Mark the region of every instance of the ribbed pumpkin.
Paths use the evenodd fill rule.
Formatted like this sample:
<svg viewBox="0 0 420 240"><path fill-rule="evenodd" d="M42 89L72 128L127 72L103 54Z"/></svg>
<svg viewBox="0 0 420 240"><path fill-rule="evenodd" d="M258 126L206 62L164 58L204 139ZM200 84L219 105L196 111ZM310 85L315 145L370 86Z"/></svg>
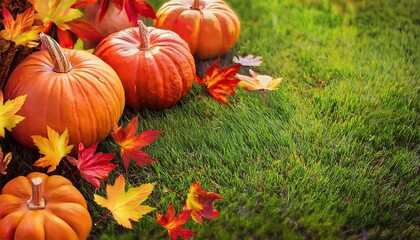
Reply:
<svg viewBox="0 0 420 240"><path fill-rule="evenodd" d="M160 109L167 108L173 105L186 95L192 86L195 76L195 68L194 59L190 52L187 44L175 33L171 31L147 27L139 20L139 27L135 27L122 30L109 36L102 41L93 53L110 65L118 74L124 87L127 105L133 107L141 108Z"/></svg>
<svg viewBox="0 0 420 240"><path fill-rule="evenodd" d="M70 139L69 143L78 146L81 140L88 147L107 138L114 125L120 118L124 109L124 90L116 72L108 65L100 59L92 54L83 51L68 49L63 49L51 38L47 35L41 34L41 38L43 45L46 50L33 53L20 63L10 76L5 89L5 99L12 99L21 95L27 95L26 101L18 114L26 118L12 130L13 137L23 145L31 148L35 147L31 135L38 135L47 137L47 126L61 133L67 128L69 132ZM74 147L73 155L77 152L77 147Z"/></svg>
<svg viewBox="0 0 420 240"><path fill-rule="evenodd" d="M153 27L171 30L177 33L183 39L187 42L194 56L201 59L207 59L222 55L228 52L236 42L240 33L240 22L234 11L222 0L172 0L163 4L157 12Z"/></svg>
<svg viewBox="0 0 420 240"><path fill-rule="evenodd" d="M82 195L72 184L69 180L61 176L55 175L49 177L46 174L34 172L25 177L20 176L9 181L4 187L0 196L0 239L4 240L13 239L29 239L33 240L54 239L60 240L73 239L86 239L91 229L92 223L85 200Z"/></svg>

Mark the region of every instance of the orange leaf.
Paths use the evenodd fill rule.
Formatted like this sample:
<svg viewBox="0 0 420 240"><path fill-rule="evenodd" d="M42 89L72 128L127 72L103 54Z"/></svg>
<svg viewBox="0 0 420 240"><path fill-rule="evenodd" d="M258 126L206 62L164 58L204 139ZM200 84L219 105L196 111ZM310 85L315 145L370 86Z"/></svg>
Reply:
<svg viewBox="0 0 420 240"><path fill-rule="evenodd" d="M141 133L136 135L138 128L138 115L129 122L125 129L121 127L114 127L114 130L111 135L121 148L121 155L124 167L127 171L129 164L130 160L134 160L138 166L143 166L155 162L149 155L139 149L152 143L163 131L155 130L147 130Z"/></svg>
<svg viewBox="0 0 420 240"><path fill-rule="evenodd" d="M94 195L94 201L99 205L103 207L108 209L112 214L117 223L127 228L132 228L130 220L137 222L144 215L155 209L151 207L143 205L139 205L147 199L153 190L155 184L151 183L142 185L138 187L130 188L126 191L125 190L126 181L123 175L119 175L119 177L115 181L114 185L107 185L106 187L107 199L104 198L95 194Z"/></svg>
<svg viewBox="0 0 420 240"><path fill-rule="evenodd" d="M33 6L21 14L18 14L15 21L9 11L5 8L2 9L3 18L2 22L4 26L4 30L0 30L0 38L12 41L18 45L23 45L32 47L38 45L35 41L39 39L38 33L42 30L42 26L32 26L34 22L34 11Z"/></svg>
<svg viewBox="0 0 420 240"><path fill-rule="evenodd" d="M81 141L79 147L78 156L78 160L70 156L66 156L67 160L73 165L77 166L77 167L80 172L83 179L95 186L95 188L100 188L100 183L99 179L106 180L109 172L116 168L116 165L108 163L114 158L115 154L105 154L101 152L95 153L98 144L97 143L86 149Z"/></svg>
<svg viewBox="0 0 420 240"><path fill-rule="evenodd" d="M4 175L8 173L6 172L8 165L12 159L12 154L11 152L7 153L4 157L4 154L1 148L0 149L0 173Z"/></svg>
<svg viewBox="0 0 420 240"><path fill-rule="evenodd" d="M3 94L0 90L0 136L4 138L5 136L5 128L10 131L21 121L25 118L19 115L15 114L20 110L26 99L26 95L16 97L15 99L9 100L7 101L3 104L4 99Z"/></svg>
<svg viewBox="0 0 420 240"><path fill-rule="evenodd" d="M74 47L75 41L75 40L71 35L69 31L60 29L57 29L58 41L61 47L66 48L70 48L70 49Z"/></svg>
<svg viewBox="0 0 420 240"><path fill-rule="evenodd" d="M97 0L78 0L70 7L74 8L78 8L83 7L97 3Z"/></svg>
<svg viewBox="0 0 420 240"><path fill-rule="evenodd" d="M91 25L85 22L77 20L73 20L75 21L68 22L68 24L70 28L71 31L81 38L86 39L96 40L100 40L103 39L103 36Z"/></svg>
<svg viewBox="0 0 420 240"><path fill-rule="evenodd" d="M249 71L250 75L250 76L243 75L237 74L236 76L240 81L238 85L250 91L260 90L265 91L271 91L276 90L278 85L282 82L283 78L278 78L274 79L273 77L266 75L261 75L256 73L250 69Z"/></svg>
<svg viewBox="0 0 420 240"><path fill-rule="evenodd" d="M206 74L203 78L196 76L196 80L200 85L204 85L207 89L208 93L214 98L220 102L226 104L228 103L226 95L230 96L234 96L234 89L240 81L234 78L240 68L240 64L236 64L229 67L224 68L219 71L219 60L217 60L207 69Z"/></svg>
<svg viewBox="0 0 420 240"><path fill-rule="evenodd" d="M192 211L191 214L193 220L201 224L202 224L202 217L209 219L217 218L219 216L219 212L215 209L214 209L212 205L213 201L223 199L221 196L213 192L209 192L201 189L201 185L197 182L193 182L191 186L188 194L186 204L184 207L184 209Z"/></svg>
<svg viewBox="0 0 420 240"><path fill-rule="evenodd" d="M180 238L185 239L192 237L197 233L182 227L182 225L186 223L189 219L191 215L191 211L189 210L183 210L176 218L175 215L175 210L173 204L171 203L168 207L168 209L166 215L162 215L158 213L156 213L157 221L158 223L168 230L169 235L172 240L177 240L178 235Z"/></svg>
<svg viewBox="0 0 420 240"><path fill-rule="evenodd" d="M59 164L62 158L66 156L66 155L72 151L73 145L68 146L69 140L69 136L67 128L65 130L61 135L56 131L47 126L48 138L43 137L38 135L34 136L31 136L35 144L38 148L40 153L45 156L36 161L33 165L38 166L45 167L50 166L47 172L54 171Z"/></svg>

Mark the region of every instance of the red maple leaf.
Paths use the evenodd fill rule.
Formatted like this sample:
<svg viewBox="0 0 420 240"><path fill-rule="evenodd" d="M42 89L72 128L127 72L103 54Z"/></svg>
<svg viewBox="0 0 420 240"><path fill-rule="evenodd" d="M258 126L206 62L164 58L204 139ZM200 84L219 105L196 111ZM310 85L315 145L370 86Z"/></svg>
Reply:
<svg viewBox="0 0 420 240"><path fill-rule="evenodd" d="M111 135L121 148L121 155L124 167L127 171L130 160L134 160L138 166L143 166L151 163L156 162L153 158L138 148L144 147L152 143L163 131L157 130L146 130L139 134L136 134L138 127L138 116L136 116L128 123L125 129L120 126L115 126L113 131Z"/></svg>
<svg viewBox="0 0 420 240"><path fill-rule="evenodd" d="M115 154L105 154L101 152L95 153L98 144L97 143L86 149L85 148L82 142L80 142L79 147L78 156L78 160L70 156L66 156L67 160L73 165L77 166L78 170L80 173L83 179L95 186L96 188L100 188L100 183L99 179L106 180L109 172L115 169L116 165L108 163L115 157Z"/></svg>
<svg viewBox="0 0 420 240"><path fill-rule="evenodd" d="M214 98L220 102L226 104L228 103L226 95L230 96L234 96L234 88L239 84L239 80L235 79L235 76L239 70L241 64L236 64L229 67L224 68L219 71L220 60L216 60L213 65L208 68L206 72L206 75L202 78L196 75L196 81L201 85L206 86L208 93Z"/></svg>
<svg viewBox="0 0 420 240"><path fill-rule="evenodd" d="M209 192L202 189L200 184L197 181L191 184L189 192L187 198L186 204L184 207L185 210L191 210L191 215L193 220L201 224L202 224L202 217L209 219L217 218L219 216L219 212L212 206L213 201L223 199L221 196L213 192Z"/></svg>
<svg viewBox="0 0 420 240"><path fill-rule="evenodd" d="M194 232L189 229L183 228L182 225L186 223L189 219L191 215L191 211L189 210L183 210L179 215L175 217L175 210L173 204L171 203L168 207L168 209L166 215L162 215L156 212L157 222L158 223L168 230L169 235L171 239L172 240L177 240L178 236L182 238L183 239L187 239L195 235L197 233L195 232Z"/></svg>
<svg viewBox="0 0 420 240"><path fill-rule="evenodd" d="M139 18L138 14L139 15L141 15L147 18L152 18L152 19L156 18L156 15L154 11L152 6L145 1L147 0L103 0L101 3L99 11L99 20L101 21L102 19L105 15L109 5L110 1L113 1L114 5L120 10L124 8L129 20L131 23L136 25Z"/></svg>

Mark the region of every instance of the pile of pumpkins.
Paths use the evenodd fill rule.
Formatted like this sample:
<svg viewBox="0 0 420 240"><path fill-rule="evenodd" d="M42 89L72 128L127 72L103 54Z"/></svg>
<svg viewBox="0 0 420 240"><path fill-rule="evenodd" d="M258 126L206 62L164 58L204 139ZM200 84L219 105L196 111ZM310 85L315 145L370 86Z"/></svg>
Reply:
<svg viewBox="0 0 420 240"><path fill-rule="evenodd" d="M122 114L125 106L138 108L161 109L171 107L187 94L192 86L196 72L194 58L207 59L222 55L230 50L239 37L240 25L238 18L228 5L221 0L174 0L164 3L157 12L153 27L147 27L139 21L139 26L116 30L100 42L92 54L79 50L63 49L47 35L40 37L45 51L35 52L18 65L8 80L4 94L6 99L12 99L21 95L27 95L26 102L18 113L26 118L12 130L13 137L25 147L35 148L31 136L36 135L47 136L47 126L60 132L68 128L71 144L77 145L81 140L87 147L105 139ZM99 31L103 25L97 25Z"/></svg>
<svg viewBox="0 0 420 240"><path fill-rule="evenodd" d="M105 139L122 115L125 106L138 108L161 109L171 107L187 94L192 86L196 72L194 57L201 59L210 59L228 52L239 38L240 26L238 18L228 5L222 0L171 0L161 6L154 21L154 27L146 27L140 20L135 27L119 29L102 40L92 54L82 50L63 49L48 35L40 34L42 45L45 50L33 53L17 66L9 78L4 91L5 99L13 99L22 95L27 95L25 103L17 114L26 117L12 131L13 137L20 143L29 148L35 148L31 135L47 136L47 126L61 133L67 128L70 136L69 144L78 145L81 141L88 147ZM18 177L10 182L4 187L0 196L0 239L41 239L45 238L74 239L85 239L90 231L91 221L83 197L67 180L56 177L52 180L38 172L26 177ZM30 207L21 207L35 197L33 179L41 179L43 198L54 198L46 202L54 205L36 214ZM62 226L49 223L48 218L63 221ZM22 227L33 216L35 225ZM64 197L60 189L67 189ZM74 148L73 155L77 154L77 148ZM71 229L75 234L67 234ZM59 202L57 192L61 194ZM99 32L102 26L97 25ZM61 205L60 201L68 205ZM42 221L37 218L48 219Z"/></svg>

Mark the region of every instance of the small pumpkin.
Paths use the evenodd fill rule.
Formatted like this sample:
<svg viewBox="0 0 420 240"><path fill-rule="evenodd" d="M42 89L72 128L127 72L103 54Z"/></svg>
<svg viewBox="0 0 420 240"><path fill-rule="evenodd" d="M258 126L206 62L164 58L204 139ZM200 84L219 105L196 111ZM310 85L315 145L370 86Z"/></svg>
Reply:
<svg viewBox="0 0 420 240"><path fill-rule="evenodd" d="M154 27L158 28L171 30L177 33L183 39L187 42L194 56L200 59L207 59L222 55L228 52L235 45L240 33L240 22L234 11L222 0L172 0L165 3L158 9L154 23Z"/></svg>
<svg viewBox="0 0 420 240"><path fill-rule="evenodd" d="M12 99L21 95L27 95L26 101L18 113L25 118L12 131L13 137L24 146L35 149L31 136L36 135L47 137L47 126L59 132L63 132L67 127L70 139L69 143L78 146L81 141L88 147L105 139L121 116L124 109L124 90L116 72L108 65L100 59L92 54L84 51L69 49L63 49L49 36L41 33L41 40L43 45L47 50L36 52L27 57L24 61L20 63L11 75L6 85L4 94L6 99ZM77 147L74 147L73 155L77 153Z"/></svg>
<svg viewBox="0 0 420 240"><path fill-rule="evenodd" d="M190 52L187 44L175 32L145 26L143 22L139 21L139 27L135 27L122 30L109 36L102 41L93 53L110 65L118 74L124 87L126 100L126 104L131 107L157 109L167 108L173 105L186 95L191 88L195 77L195 65L193 56Z"/></svg>
<svg viewBox="0 0 420 240"><path fill-rule="evenodd" d="M62 240L67 239L86 239L90 231L92 225L92 221L85 200L82 195L72 184L68 179L58 175L48 176L42 173L35 172L25 176L20 176L9 181L3 188L0 198L0 239L58 239Z"/></svg>

